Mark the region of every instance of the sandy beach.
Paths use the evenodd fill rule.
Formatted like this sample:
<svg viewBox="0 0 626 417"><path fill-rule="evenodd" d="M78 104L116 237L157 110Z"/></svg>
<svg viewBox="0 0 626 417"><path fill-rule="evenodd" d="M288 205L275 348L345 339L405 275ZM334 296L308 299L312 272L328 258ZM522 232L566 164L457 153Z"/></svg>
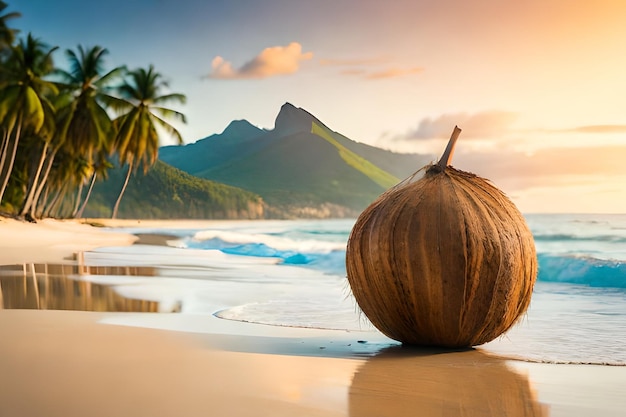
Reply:
<svg viewBox="0 0 626 417"><path fill-rule="evenodd" d="M595 416L626 416L626 366L569 365L523 362L494 356L481 348L455 352L404 348L383 336L362 332L280 327L230 321L210 315L189 315L170 313L105 312L20 309L0 309L0 416L213 416ZM0 265L44 263L70 263L75 253L101 247L140 244L163 244L167 236L139 236L102 230L76 221L45 220L35 224L0 218ZM135 226L137 221L105 222L109 226ZM152 222L153 227L163 226L164 222Z"/></svg>

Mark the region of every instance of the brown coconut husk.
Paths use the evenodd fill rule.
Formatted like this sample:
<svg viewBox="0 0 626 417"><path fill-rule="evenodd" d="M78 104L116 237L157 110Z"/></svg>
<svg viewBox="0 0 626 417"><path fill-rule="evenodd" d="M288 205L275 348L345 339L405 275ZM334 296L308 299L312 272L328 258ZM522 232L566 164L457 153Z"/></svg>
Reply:
<svg viewBox="0 0 626 417"><path fill-rule="evenodd" d="M547 417L549 413L548 407L538 402L537 397L527 377L512 370L505 361L474 350L441 354L426 353L404 348L392 348L370 359L358 369L353 378L349 393L349 415L354 417L413 416L427 417L432 416L461 417Z"/></svg>
<svg viewBox="0 0 626 417"><path fill-rule="evenodd" d="M456 129L440 163L426 167L423 177L415 181L407 180L382 195L363 212L356 222L349 239L346 257L348 280L357 303L368 318L382 333L394 339L410 344L454 347L479 345L492 340L508 330L528 307L537 272L537 262L533 237L522 215L506 195L485 179L447 165L460 129Z"/></svg>

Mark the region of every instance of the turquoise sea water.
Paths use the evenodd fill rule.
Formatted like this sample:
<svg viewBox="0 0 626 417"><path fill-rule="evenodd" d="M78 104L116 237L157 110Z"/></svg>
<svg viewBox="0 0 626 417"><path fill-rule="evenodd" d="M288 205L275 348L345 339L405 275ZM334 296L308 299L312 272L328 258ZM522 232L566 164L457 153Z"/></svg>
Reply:
<svg viewBox="0 0 626 417"><path fill-rule="evenodd" d="M132 285L119 281L118 289L122 294L159 299L163 303L179 303L183 314L215 314L220 318L283 326L376 331L359 312L346 281L345 260L346 243L354 220L298 220L294 221L244 221L216 222L208 227L177 229L131 228L132 233L165 233L177 236L170 247L151 247L139 245L115 253L116 261L157 266L162 271L158 279L144 280L135 277ZM563 215L526 215L535 239L539 263L539 274L529 311L515 327L502 337L481 348L510 357L534 361L626 365L626 222L626 215L567 214ZM107 248L88 254L92 262L110 258L116 248ZM223 294L224 305L214 305L215 292Z"/></svg>

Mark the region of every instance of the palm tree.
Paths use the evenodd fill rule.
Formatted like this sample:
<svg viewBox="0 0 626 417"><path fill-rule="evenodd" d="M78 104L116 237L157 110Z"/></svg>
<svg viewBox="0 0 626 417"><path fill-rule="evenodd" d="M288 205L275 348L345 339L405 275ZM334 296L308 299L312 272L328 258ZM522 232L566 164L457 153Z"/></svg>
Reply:
<svg viewBox="0 0 626 417"><path fill-rule="evenodd" d="M97 46L85 49L80 44L77 48L78 54L70 49L65 52L70 64L70 71L58 69L54 73L61 78L61 82L57 84L60 88L73 94L73 98L68 105L59 109L59 131L65 145L68 150L91 161L95 152L108 146L113 136L113 129L112 122L105 109L105 103L116 99L107 93L110 83L123 74L125 67L116 67L104 75L104 58L108 53L107 49Z"/></svg>
<svg viewBox="0 0 626 417"><path fill-rule="evenodd" d="M2 125L3 138L0 159L0 202L4 195L13 167L18 146L23 131L27 129L33 134L45 133L47 137L51 133L44 130L52 128L53 124L48 122L54 114L54 109L47 97L47 93L55 93L57 90L54 84L43 79L53 68L52 54L56 48L50 48L38 39L29 34L25 40L21 40L17 46L13 47L9 58L3 67L6 73L6 78L0 90L0 125Z"/></svg>
<svg viewBox="0 0 626 417"><path fill-rule="evenodd" d="M57 70L56 75L62 80L58 84L62 89L73 96L69 103L58 110L58 117L59 145L63 146L65 150L79 158L84 158L91 167L94 163L94 158L102 152L110 153L112 149L112 142L115 136L115 130L111 119L106 110L107 104L116 102L116 98L108 94L112 82L123 75L125 67L117 67L104 74L104 58L108 53L107 49L97 46L90 48L84 48L79 44L76 52L72 50L65 51L71 67L69 71ZM79 210L80 201L82 190L87 178L83 178L78 184L75 212ZM92 174L92 184L98 171L92 168L85 171L86 175Z"/></svg>
<svg viewBox="0 0 626 417"><path fill-rule="evenodd" d="M55 157L62 143L59 139L59 135L56 132L57 115L55 114L54 119L51 117L47 118L48 123L53 122L52 129L49 130L55 133L51 135L39 135L39 159L37 163L33 160L31 163L31 174L21 208L19 215L28 218L36 218L39 200L42 193L45 187L54 162ZM68 94L55 94L50 97L50 101L55 109L61 107L69 101Z"/></svg>
<svg viewBox="0 0 626 417"><path fill-rule="evenodd" d="M112 218L116 218L120 203L132 172L136 171L138 165L143 165L144 173L157 161L159 143L157 129L161 129L175 138L179 144L183 143L182 137L179 131L164 119L176 119L185 123L185 116L179 112L161 106L169 102L185 103L187 97L177 93L161 95L161 90L168 87L167 83L157 71L151 65L147 70L140 68L130 72L127 79L119 89L121 100L116 106L117 110L128 111L114 121L118 131L115 143L115 147L121 165L128 164L128 171L120 193L113 209Z"/></svg>
<svg viewBox="0 0 626 417"><path fill-rule="evenodd" d="M9 47L13 44L17 30L9 28L7 24L7 21L21 16L21 14L17 12L11 12L3 15L4 11L8 6L5 2L0 0L0 49L4 49Z"/></svg>
<svg viewBox="0 0 626 417"><path fill-rule="evenodd" d="M42 210L44 216L67 217L71 217L76 199L76 194L75 189L79 182L84 180L88 173L90 167L86 160L66 151L62 147L57 153L46 186L48 194L52 194L50 199L45 198L38 208Z"/></svg>
<svg viewBox="0 0 626 417"><path fill-rule="evenodd" d="M34 219L35 217L33 208L37 198L40 185L44 180L49 170L45 163L48 157L55 126L51 125L45 129L41 129L40 134L27 136L22 139L20 143L20 150L23 146L28 157L23 165L24 169L27 173L27 180L20 210L19 215L29 219ZM45 119L54 121L53 116L49 116ZM30 139L28 142L24 143L24 139Z"/></svg>

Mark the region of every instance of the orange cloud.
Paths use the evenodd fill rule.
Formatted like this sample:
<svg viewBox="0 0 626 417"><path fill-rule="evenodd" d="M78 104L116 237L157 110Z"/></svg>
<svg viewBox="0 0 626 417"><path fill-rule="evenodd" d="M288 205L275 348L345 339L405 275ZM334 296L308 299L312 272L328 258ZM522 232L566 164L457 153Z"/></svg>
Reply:
<svg viewBox="0 0 626 417"><path fill-rule="evenodd" d="M411 68L405 69L398 68L394 68L376 72L369 73L366 77L368 79L378 79L391 78L414 74L423 72L425 70L421 67L415 67Z"/></svg>
<svg viewBox="0 0 626 417"><path fill-rule="evenodd" d="M581 126L571 129L565 130L570 132L589 133L626 133L626 125L590 125L586 126Z"/></svg>
<svg viewBox="0 0 626 417"><path fill-rule="evenodd" d="M312 52L303 53L301 45L295 41L286 46L277 46L266 48L254 58L239 68L234 68L231 62L225 60L220 56L216 56L212 61L212 69L208 77L216 79L258 79L281 75L285 75L294 73L298 71L300 66L301 61L310 59L314 56Z"/></svg>
<svg viewBox="0 0 626 417"><path fill-rule="evenodd" d="M420 121L417 128L400 137L395 139L400 140L429 139L439 139L448 138L454 127L456 125L463 129L463 138L480 138L482 139L497 136L501 136L504 132L509 130L517 116L515 113L504 111L486 111L477 113L458 113L444 114L434 118L425 118Z"/></svg>
<svg viewBox="0 0 626 417"><path fill-rule="evenodd" d="M605 125L587 125L564 128L540 129L526 129L525 132L532 133L540 133L542 134L546 133L551 134L574 133L589 134L605 134L626 133L626 125L618 124L607 124Z"/></svg>
<svg viewBox="0 0 626 417"><path fill-rule="evenodd" d="M381 68L381 66L388 64L392 60L384 57L379 57L375 58L351 59L322 59L318 62L323 66L348 67L340 71L341 75L362 77L369 80L376 80L399 77L419 73L425 70L421 67L401 68L397 67L389 68Z"/></svg>
<svg viewBox="0 0 626 417"><path fill-rule="evenodd" d="M342 75L355 76L362 76L366 74L366 71L362 69L345 69L347 70L343 70L339 73Z"/></svg>
<svg viewBox="0 0 626 417"><path fill-rule="evenodd" d="M390 61L386 58L380 57L378 58L350 59L322 59L319 61L321 65L326 66L351 66L376 65Z"/></svg>
<svg viewBox="0 0 626 417"><path fill-rule="evenodd" d="M598 146L582 148L547 148L539 150L530 156L520 152L500 149L496 152L466 152L462 149L456 150L454 164L461 169L472 172L490 179L508 190L519 190L535 186L554 185L577 185L587 177L592 176L604 176L608 179L617 176L624 176L623 162L626 157L626 149L622 146ZM564 179L566 184L561 183Z"/></svg>

